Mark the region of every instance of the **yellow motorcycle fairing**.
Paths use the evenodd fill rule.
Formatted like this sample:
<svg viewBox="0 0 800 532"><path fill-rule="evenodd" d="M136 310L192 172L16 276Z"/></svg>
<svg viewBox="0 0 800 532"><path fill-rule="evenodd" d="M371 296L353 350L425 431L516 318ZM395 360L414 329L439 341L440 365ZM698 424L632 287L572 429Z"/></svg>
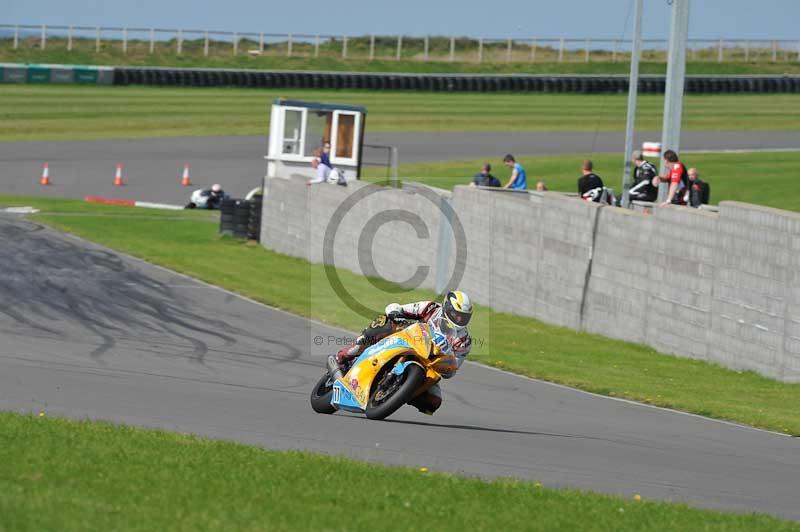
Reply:
<svg viewBox="0 0 800 532"><path fill-rule="evenodd" d="M392 371L400 376L409 364L416 364L425 371L425 379L415 391L412 398L424 393L444 376L450 376L457 368L457 362L454 356L444 353L435 339L440 334L424 321L411 325L381 340L364 351L345 375L334 383L333 390L332 404L337 408L358 412L365 411L375 379L386 365L392 363Z"/></svg>

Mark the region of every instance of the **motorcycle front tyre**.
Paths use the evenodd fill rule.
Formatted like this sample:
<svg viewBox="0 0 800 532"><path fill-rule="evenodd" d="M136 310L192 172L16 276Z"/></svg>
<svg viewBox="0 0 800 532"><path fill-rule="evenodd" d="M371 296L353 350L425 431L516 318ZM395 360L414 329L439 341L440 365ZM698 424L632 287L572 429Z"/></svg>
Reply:
<svg viewBox="0 0 800 532"><path fill-rule="evenodd" d="M400 387L394 394L379 405L373 405L373 399L377 389L371 395L366 407L365 413L367 418L376 420L380 420L386 418L410 400L413 394L425 378L425 372L420 366L413 364L406 368L403 376L404 380Z"/></svg>

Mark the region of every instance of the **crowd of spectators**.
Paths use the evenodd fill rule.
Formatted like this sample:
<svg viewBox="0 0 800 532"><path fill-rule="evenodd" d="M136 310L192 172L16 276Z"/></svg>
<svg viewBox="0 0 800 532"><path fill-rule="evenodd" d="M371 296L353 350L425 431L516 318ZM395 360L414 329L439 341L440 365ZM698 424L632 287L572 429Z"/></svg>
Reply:
<svg viewBox="0 0 800 532"><path fill-rule="evenodd" d="M644 158L642 151L637 150L632 153L631 160L634 167L633 182L628 191L629 201L657 202L660 184L666 184L666 199L660 205L684 205L695 207L710 203L710 186L699 178L699 171L695 168L688 168L682 163L674 150L667 150L662 154L667 171L664 175L660 175L655 165ZM601 177L595 173L593 160L585 159L581 166L581 174L577 182L577 194L584 200L619 206L622 198L617 198L612 188L606 187ZM527 173L523 166L515 160L514 155L508 154L503 159L504 165L511 170L507 182L503 188L518 191L527 189ZM500 188L502 184L500 179L491 174L491 164L484 162L479 173L474 175L470 184L474 186ZM536 191L547 191L548 187L542 179L536 183Z"/></svg>

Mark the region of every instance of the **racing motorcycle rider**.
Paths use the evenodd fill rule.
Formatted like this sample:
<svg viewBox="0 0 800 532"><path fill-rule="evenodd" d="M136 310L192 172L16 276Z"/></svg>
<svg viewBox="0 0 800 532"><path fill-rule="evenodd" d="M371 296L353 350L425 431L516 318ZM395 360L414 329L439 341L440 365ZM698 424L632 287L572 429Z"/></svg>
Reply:
<svg viewBox="0 0 800 532"><path fill-rule="evenodd" d="M395 332L402 326L397 321L402 319L424 321L446 336L460 367L470 350L472 341L468 331L467 326L472 316L472 305L466 293L459 291L449 291L441 304L431 301L422 301L401 305L393 302L387 306L384 314L379 316L364 330L353 345L343 348L331 360L343 371L347 363L356 358L368 347ZM421 412L431 415L440 407L442 400L441 388L437 382L429 391L409 402ZM454 374L442 377L449 378Z"/></svg>

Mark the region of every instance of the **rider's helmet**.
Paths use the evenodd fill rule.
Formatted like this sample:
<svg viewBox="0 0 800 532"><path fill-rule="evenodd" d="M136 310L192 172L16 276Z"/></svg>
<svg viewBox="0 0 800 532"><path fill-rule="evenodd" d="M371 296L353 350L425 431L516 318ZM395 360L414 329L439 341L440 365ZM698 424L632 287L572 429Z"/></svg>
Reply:
<svg viewBox="0 0 800 532"><path fill-rule="evenodd" d="M211 191L215 193L218 193L222 191L221 185L217 184L213 184L211 187Z"/></svg>
<svg viewBox="0 0 800 532"><path fill-rule="evenodd" d="M466 293L459 291L449 291L445 297L442 306L441 326L443 331L457 333L466 328L472 316L473 307L470 300Z"/></svg>

